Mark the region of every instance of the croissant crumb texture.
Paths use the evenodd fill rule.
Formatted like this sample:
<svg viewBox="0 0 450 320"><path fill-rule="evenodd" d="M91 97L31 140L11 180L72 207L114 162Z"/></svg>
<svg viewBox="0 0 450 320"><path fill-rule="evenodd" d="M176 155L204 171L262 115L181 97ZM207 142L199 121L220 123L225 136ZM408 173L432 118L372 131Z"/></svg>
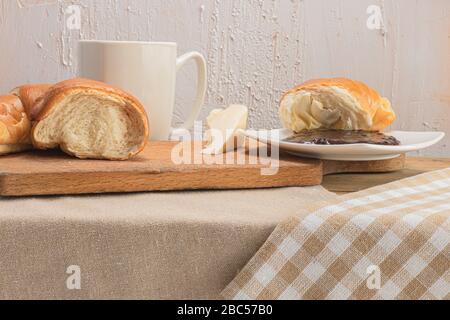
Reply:
<svg viewBox="0 0 450 320"><path fill-rule="evenodd" d="M382 131L395 121L396 116L388 99L381 97L377 92L361 82L343 78L323 79L308 81L287 92L281 100L279 112L281 120L285 128L298 132L305 130L324 129L349 130Z"/></svg>
<svg viewBox="0 0 450 320"><path fill-rule="evenodd" d="M122 160L127 159L139 152L145 139L145 125L140 114L126 101L114 96L101 94L95 91L78 90L78 91L67 95L61 100L55 104L46 118L38 122L34 128L32 137L34 145L40 149L50 149L59 147L67 153L80 158Z"/></svg>

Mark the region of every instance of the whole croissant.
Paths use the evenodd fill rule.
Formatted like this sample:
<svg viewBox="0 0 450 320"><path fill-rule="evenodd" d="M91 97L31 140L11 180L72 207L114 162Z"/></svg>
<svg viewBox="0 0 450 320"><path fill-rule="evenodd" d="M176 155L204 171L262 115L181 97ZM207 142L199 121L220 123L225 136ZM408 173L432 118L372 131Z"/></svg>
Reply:
<svg viewBox="0 0 450 320"><path fill-rule="evenodd" d="M343 78L323 79L309 81L287 92L280 101L280 115L283 126L296 132L305 130L320 129L355 130L380 131L386 128L395 121L396 116L388 99L381 97L377 92L361 82Z"/></svg>
<svg viewBox="0 0 450 320"><path fill-rule="evenodd" d="M112 87L103 83L85 79L72 79L53 85L45 84L21 86L13 90L11 94L0 97L0 154L5 154L23 151L31 148L44 149L60 148L67 153L79 158L121 160L129 159L143 150L149 138L149 128L148 119L144 108L136 98L120 89Z"/></svg>

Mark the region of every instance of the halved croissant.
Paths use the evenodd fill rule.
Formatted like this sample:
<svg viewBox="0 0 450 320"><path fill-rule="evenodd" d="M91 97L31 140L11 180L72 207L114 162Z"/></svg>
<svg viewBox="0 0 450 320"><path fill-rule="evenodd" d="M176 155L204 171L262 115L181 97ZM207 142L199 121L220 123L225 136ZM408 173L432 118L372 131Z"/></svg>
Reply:
<svg viewBox="0 0 450 320"><path fill-rule="evenodd" d="M119 160L126 160L142 151L147 143L149 135L149 128L148 119L144 108L136 98L121 90L99 82L85 79L73 79L59 83L52 87L34 104L29 113L30 117L34 122L31 133L31 138L34 146L39 149L50 149L59 147L67 153L80 158Z"/></svg>
<svg viewBox="0 0 450 320"><path fill-rule="evenodd" d="M280 117L284 126L296 132L306 130L319 129L360 130L373 131L382 131L395 121L396 116L388 99L381 97L377 92L361 82L343 78L321 79L308 81L289 91L282 97L280 105Z"/></svg>

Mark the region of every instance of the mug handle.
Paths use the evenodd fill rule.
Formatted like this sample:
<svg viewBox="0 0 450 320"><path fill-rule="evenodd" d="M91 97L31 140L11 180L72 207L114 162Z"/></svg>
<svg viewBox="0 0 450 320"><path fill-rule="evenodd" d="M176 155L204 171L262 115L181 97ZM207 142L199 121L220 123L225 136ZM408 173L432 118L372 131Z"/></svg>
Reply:
<svg viewBox="0 0 450 320"><path fill-rule="evenodd" d="M183 135L186 131L190 129L194 126L195 122L198 118L201 110L205 101L207 89L207 64L205 59L203 55L197 52L191 52L183 55L177 59L176 67L177 73L188 62L193 59L196 62L198 74L198 83L197 94L191 114L189 116L182 126L178 128L172 128L171 132L171 136L175 136Z"/></svg>

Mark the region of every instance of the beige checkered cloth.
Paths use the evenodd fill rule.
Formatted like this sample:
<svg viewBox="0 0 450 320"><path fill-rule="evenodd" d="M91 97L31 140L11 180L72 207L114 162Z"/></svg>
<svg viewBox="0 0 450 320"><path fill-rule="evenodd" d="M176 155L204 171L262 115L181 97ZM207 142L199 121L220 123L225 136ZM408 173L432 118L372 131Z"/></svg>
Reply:
<svg viewBox="0 0 450 320"><path fill-rule="evenodd" d="M309 299L402 299L450 299L450 168L393 183L355 194L341 197L313 209L309 215L295 218L280 225L256 255L232 283L223 291L224 298L240 300Z"/></svg>

